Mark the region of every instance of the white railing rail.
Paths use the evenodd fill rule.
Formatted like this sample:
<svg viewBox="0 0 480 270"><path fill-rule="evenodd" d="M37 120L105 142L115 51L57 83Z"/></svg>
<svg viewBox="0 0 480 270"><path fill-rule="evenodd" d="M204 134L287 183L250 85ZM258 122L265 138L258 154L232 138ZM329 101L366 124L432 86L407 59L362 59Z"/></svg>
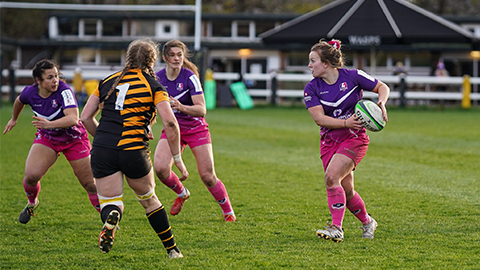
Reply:
<svg viewBox="0 0 480 270"><path fill-rule="evenodd" d="M465 77L442 77L442 78L431 76L415 76L405 76L406 89L405 96L406 99L427 100L462 100L463 96L463 85L465 81ZM282 88L282 82L300 82L304 85L309 82L312 78L311 74L294 74L276 73L258 74L248 73L241 75L238 73L221 73L215 72L212 77L217 81L233 82L241 78L246 81L265 81L267 86L266 89L249 89L249 95L256 97L263 97L269 100L272 96L272 80L276 77L278 88L274 90L277 97L297 97L299 98L303 96L303 87L295 89L286 89ZM82 70L82 76L84 80L101 80L115 71L109 70ZM470 77L469 81L472 87L470 95L471 100L476 101L480 101L480 93L476 90L480 84L480 77ZM385 75L378 75L378 79L392 86L400 83L401 78L399 76ZM31 70L16 69L15 72L15 78L32 78ZM2 75L8 83L0 87L3 94L10 92L10 85L8 85L9 69L2 70ZM64 70L62 73L67 82L71 82L74 74L74 70ZM442 85L449 86L456 91L432 91L430 87L434 88ZM400 98L400 92L393 89L389 98L396 99ZM23 85L18 85L14 88L16 93L20 93L25 86ZM376 96L366 91L363 93L367 97ZM415 86L423 91L413 91Z"/></svg>

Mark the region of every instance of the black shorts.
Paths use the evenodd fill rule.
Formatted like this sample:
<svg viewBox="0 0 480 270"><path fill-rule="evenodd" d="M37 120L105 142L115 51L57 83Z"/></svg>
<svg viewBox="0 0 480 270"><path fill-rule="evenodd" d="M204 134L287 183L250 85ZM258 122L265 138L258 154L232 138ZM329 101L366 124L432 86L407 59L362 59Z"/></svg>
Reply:
<svg viewBox="0 0 480 270"><path fill-rule="evenodd" d="M138 150L120 150L94 146L91 151L91 165L93 176L96 178L102 178L113 174L120 171L129 178L137 179L143 177L149 173L152 167L152 163L150 157L150 150L146 149Z"/></svg>

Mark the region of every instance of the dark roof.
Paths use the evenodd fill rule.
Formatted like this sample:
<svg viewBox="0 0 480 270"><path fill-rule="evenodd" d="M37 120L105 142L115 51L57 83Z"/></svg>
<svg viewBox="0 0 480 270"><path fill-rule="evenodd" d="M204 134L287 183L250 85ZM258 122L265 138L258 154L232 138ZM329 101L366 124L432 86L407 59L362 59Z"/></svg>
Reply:
<svg viewBox="0 0 480 270"><path fill-rule="evenodd" d="M342 43L357 47L376 45L393 45L419 43L470 43L473 38L472 33L451 22L406 1L402 0L338 0L323 7L301 16L278 27L261 34L260 36L267 45L280 44L288 42L312 45L322 38L327 39L340 39Z"/></svg>

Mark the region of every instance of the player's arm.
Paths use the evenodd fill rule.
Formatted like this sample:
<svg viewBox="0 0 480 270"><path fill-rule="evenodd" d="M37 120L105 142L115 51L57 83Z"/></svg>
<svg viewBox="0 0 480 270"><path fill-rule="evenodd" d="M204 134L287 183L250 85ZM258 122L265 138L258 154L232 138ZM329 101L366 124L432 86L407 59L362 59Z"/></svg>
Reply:
<svg viewBox="0 0 480 270"><path fill-rule="evenodd" d="M170 149L172 155L176 166L178 168L182 175L179 179L182 181L186 179L189 175L181 156L180 132L178 123L171 109L168 101L164 100L165 101L158 102L156 106L158 114L161 118L162 122Z"/></svg>
<svg viewBox="0 0 480 270"><path fill-rule="evenodd" d="M68 108L63 110L64 116L58 119L51 121L48 120L42 117L37 116L33 116L34 120L35 119L32 123L36 128L45 129L67 128L78 125L79 115L78 107L71 107L73 108Z"/></svg>
<svg viewBox="0 0 480 270"><path fill-rule="evenodd" d="M18 118L18 117L24 108L25 106L20 100L18 96L15 100L12 113L12 117L9 121L5 127L3 134L4 134L9 131L17 124Z"/></svg>
<svg viewBox="0 0 480 270"><path fill-rule="evenodd" d="M378 104L382 110L382 112L384 120L388 122L388 118L387 111L385 105L389 97L390 92L390 88L384 83L380 81L379 80L373 91L374 92L378 94Z"/></svg>
<svg viewBox="0 0 480 270"><path fill-rule="evenodd" d="M178 100L171 97L170 98L171 105L172 109L175 109L181 112L194 117L204 117L206 114L206 106L205 101L204 94L197 94L199 95L194 95L190 98L192 98L193 105L185 105L179 102Z"/></svg>
<svg viewBox="0 0 480 270"><path fill-rule="evenodd" d="M88 132L93 136L95 136L96 130L98 126L98 122L95 117L98 114L100 101L99 97L93 94L89 97L89 98L86 104L83 109L81 116L81 120Z"/></svg>
<svg viewBox="0 0 480 270"><path fill-rule="evenodd" d="M322 105L318 105L308 108L308 110L312 118L318 126L319 126L331 129L335 129L350 128L359 129L362 127L361 122L357 120L356 116L354 115L347 119L339 119L335 118L325 115Z"/></svg>

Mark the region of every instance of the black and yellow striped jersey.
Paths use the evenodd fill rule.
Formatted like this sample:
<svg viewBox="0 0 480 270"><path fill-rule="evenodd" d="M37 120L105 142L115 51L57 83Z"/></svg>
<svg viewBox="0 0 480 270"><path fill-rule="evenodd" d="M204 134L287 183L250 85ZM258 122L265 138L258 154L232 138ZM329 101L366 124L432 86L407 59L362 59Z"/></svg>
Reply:
<svg viewBox="0 0 480 270"><path fill-rule="evenodd" d="M105 102L93 142L93 146L98 146L116 149L133 150L148 148L147 128L151 121L155 117L156 109L155 105L162 101L168 101L168 94L164 87L152 77L139 69L131 69L125 75L118 84L115 90ZM115 81L121 72L117 72L100 81L99 87L92 93L100 98L100 102L104 101L107 94Z"/></svg>

